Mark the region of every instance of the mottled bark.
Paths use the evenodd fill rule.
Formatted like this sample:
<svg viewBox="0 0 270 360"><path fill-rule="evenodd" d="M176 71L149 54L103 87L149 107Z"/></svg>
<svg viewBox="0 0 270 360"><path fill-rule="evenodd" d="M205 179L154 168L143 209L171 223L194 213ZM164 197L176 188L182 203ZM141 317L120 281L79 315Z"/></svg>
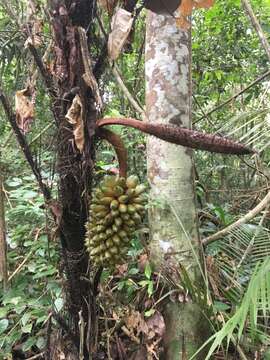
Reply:
<svg viewBox="0 0 270 360"><path fill-rule="evenodd" d="M150 253L152 263L159 269L174 267L179 267L179 262L187 269L194 280L200 279L198 265L192 252L191 244L199 260L200 257L200 246L197 227L197 218L195 204L193 163L192 150L161 141L157 138L149 137L147 145L147 157L148 177L151 187L151 200L160 201L166 206L152 205L149 212L150 232ZM190 34L177 28L172 17L157 15L149 12L147 18L146 55L146 95L147 117L150 123L155 123L156 119L160 119L164 125L174 125L187 128L191 128L191 119ZM199 307L192 303L174 303L168 302L164 313L166 324L166 335L164 339L165 355L166 360L187 359L198 349L205 339L206 331L202 329L203 321ZM195 359L204 359L204 355L199 356Z"/></svg>

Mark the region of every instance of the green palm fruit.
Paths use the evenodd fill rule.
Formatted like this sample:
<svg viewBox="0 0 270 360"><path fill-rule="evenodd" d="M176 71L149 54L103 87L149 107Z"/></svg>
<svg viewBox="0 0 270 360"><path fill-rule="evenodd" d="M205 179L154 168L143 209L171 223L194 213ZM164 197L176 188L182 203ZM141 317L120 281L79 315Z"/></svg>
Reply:
<svg viewBox="0 0 270 360"><path fill-rule="evenodd" d="M114 218L118 216L119 216L119 211L117 210L112 210L111 213L112 217Z"/></svg>
<svg viewBox="0 0 270 360"><path fill-rule="evenodd" d="M104 197L99 200L100 202L100 204L106 205L110 205L111 203L114 199L113 197Z"/></svg>
<svg viewBox="0 0 270 360"><path fill-rule="evenodd" d="M111 248L110 246L109 252L113 255L115 255L119 253L119 251L117 247L116 246L112 246Z"/></svg>
<svg viewBox="0 0 270 360"><path fill-rule="evenodd" d="M123 243L128 244L130 243L130 239L127 237L121 239Z"/></svg>
<svg viewBox="0 0 270 360"><path fill-rule="evenodd" d="M114 241L113 243L112 238L110 238L106 240L106 245L108 249L112 247L113 245L114 247Z"/></svg>
<svg viewBox="0 0 270 360"><path fill-rule="evenodd" d="M129 189L126 191L126 194L130 200L132 198L136 195L135 189Z"/></svg>
<svg viewBox="0 0 270 360"><path fill-rule="evenodd" d="M112 231L113 229L114 233L118 233L119 229L119 227L115 224L112 225Z"/></svg>
<svg viewBox="0 0 270 360"><path fill-rule="evenodd" d="M116 217L114 221L116 226L120 228L123 222L123 220L119 217L117 217L117 219Z"/></svg>
<svg viewBox="0 0 270 360"><path fill-rule="evenodd" d="M126 186L129 188L134 188L138 185L139 181L138 177L134 175L129 176L126 180Z"/></svg>
<svg viewBox="0 0 270 360"><path fill-rule="evenodd" d="M113 176L106 176L99 186L94 192L92 203L89 210L90 216L86 228L86 240L85 244L87 249L94 264L106 266L113 266L118 263L122 263L124 258L127 253L132 234L141 224L147 198L144 192L146 188L144 185L139 185L139 181L137 176L131 176L126 179Z"/></svg>
<svg viewBox="0 0 270 360"><path fill-rule="evenodd" d="M145 211L145 207L143 205L139 204L134 204L134 207L136 211L143 212Z"/></svg>
<svg viewBox="0 0 270 360"><path fill-rule="evenodd" d="M146 191L146 186L143 184L139 184L141 185L137 185L135 189L135 194L138 195L139 195Z"/></svg>
<svg viewBox="0 0 270 360"><path fill-rule="evenodd" d="M120 204L119 207L119 212L122 213L126 213L127 211L127 205L125 204Z"/></svg>
<svg viewBox="0 0 270 360"><path fill-rule="evenodd" d="M122 215L121 213L121 218L126 221L130 219L130 215L127 213L123 213Z"/></svg>
<svg viewBox="0 0 270 360"><path fill-rule="evenodd" d="M101 219L105 218L105 216L109 213L106 211L102 211L97 213L96 212L95 216L97 219Z"/></svg>
<svg viewBox="0 0 270 360"><path fill-rule="evenodd" d="M136 212L135 212L132 217L132 219L135 223L136 225L140 225L142 222L141 216Z"/></svg>
<svg viewBox="0 0 270 360"><path fill-rule="evenodd" d="M106 240L107 237L105 233L102 233L98 235L99 239L98 237L99 242L101 242L105 240Z"/></svg>
<svg viewBox="0 0 270 360"><path fill-rule="evenodd" d="M101 190L106 197L113 197L114 195L114 189L106 186L102 186L101 189Z"/></svg>
<svg viewBox="0 0 270 360"><path fill-rule="evenodd" d="M146 204L148 200L148 199L147 195L143 194L140 194L140 195L134 198L133 201L135 203L142 204Z"/></svg>
<svg viewBox="0 0 270 360"><path fill-rule="evenodd" d="M120 186L116 186L114 189L114 196L119 197L124 194L124 189Z"/></svg>
<svg viewBox="0 0 270 360"><path fill-rule="evenodd" d="M96 233L101 233L105 231L106 230L105 226L101 225L98 225L96 228Z"/></svg>
<svg viewBox="0 0 270 360"><path fill-rule="evenodd" d="M113 200L110 205L110 209L113 210L117 210L119 205L119 202L117 200Z"/></svg>
<svg viewBox="0 0 270 360"><path fill-rule="evenodd" d="M128 202L129 198L127 195L121 195L118 199L119 203L127 204L126 203Z"/></svg>
<svg viewBox="0 0 270 360"><path fill-rule="evenodd" d="M127 212L131 215L135 213L136 212L136 208L132 205L130 205L132 204L128 205L127 210Z"/></svg>
<svg viewBox="0 0 270 360"><path fill-rule="evenodd" d="M112 238L113 243L116 245L120 245L121 243L121 239L118 235L114 235Z"/></svg>
<svg viewBox="0 0 270 360"><path fill-rule="evenodd" d="M110 226L108 225L112 224L113 220L113 217L111 213L109 213L104 219L104 225L106 226Z"/></svg>
<svg viewBox="0 0 270 360"><path fill-rule="evenodd" d="M98 199L99 199L104 196L103 191L102 193L101 189L96 189L95 193L94 191L94 196Z"/></svg>
<svg viewBox="0 0 270 360"><path fill-rule="evenodd" d="M108 237L113 235L114 232L113 231L111 227L109 228L107 228L105 232L105 233Z"/></svg>
<svg viewBox="0 0 270 360"><path fill-rule="evenodd" d="M116 179L115 176L106 176L104 179L104 184L105 186L114 187L116 183Z"/></svg>
<svg viewBox="0 0 270 360"><path fill-rule="evenodd" d="M129 226L134 227L135 225L135 221L131 219L130 219L125 223Z"/></svg>
<svg viewBox="0 0 270 360"><path fill-rule="evenodd" d="M99 235L95 235L92 239L94 243L97 243L99 240Z"/></svg>
<svg viewBox="0 0 270 360"><path fill-rule="evenodd" d="M119 177L121 178L117 178L115 182L116 185L122 187L124 190L126 187L126 179L123 177Z"/></svg>
<svg viewBox="0 0 270 360"><path fill-rule="evenodd" d="M128 225L124 225L123 228L123 230L127 232L129 235L133 233L135 231L135 227L130 226Z"/></svg>
<svg viewBox="0 0 270 360"><path fill-rule="evenodd" d="M118 234L120 236L118 237L125 238L127 237L127 232L123 230L120 230Z"/></svg>
<svg viewBox="0 0 270 360"><path fill-rule="evenodd" d="M105 243L102 243L102 245L101 243L99 247L100 251L100 252L104 252L106 250L106 246Z"/></svg>

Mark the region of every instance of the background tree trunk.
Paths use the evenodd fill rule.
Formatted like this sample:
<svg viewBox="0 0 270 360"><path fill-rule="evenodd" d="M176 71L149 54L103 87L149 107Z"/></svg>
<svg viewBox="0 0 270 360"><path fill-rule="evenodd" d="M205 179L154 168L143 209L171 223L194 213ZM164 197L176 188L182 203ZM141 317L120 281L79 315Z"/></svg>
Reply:
<svg viewBox="0 0 270 360"><path fill-rule="evenodd" d="M197 219L195 203L192 150L183 147L170 144L153 137L149 137L147 146L148 176L151 187L151 196L152 202L158 200L162 204L152 205L149 212L150 233L151 241L150 249L151 261L155 267L161 270L177 267L180 271L180 262L194 279L200 279L199 266L195 259L192 250L192 246L199 260L200 249L197 225ZM147 18L146 53L146 97L147 117L150 122L161 122L189 128L191 127L191 78L190 74L191 60L190 32L177 29L174 18L155 14L149 11ZM166 335L164 340L166 360L187 359L195 352L204 341L205 332L203 328L203 323L199 308L191 302L185 303L175 303L169 302L165 309ZM200 356L195 359L204 359L204 355Z"/></svg>
<svg viewBox="0 0 270 360"><path fill-rule="evenodd" d="M0 281L3 281L3 287L4 291L6 290L7 286L8 277L7 268L7 260L6 241L6 236L5 215L4 197L3 186L3 176L2 174L3 170L0 161Z"/></svg>

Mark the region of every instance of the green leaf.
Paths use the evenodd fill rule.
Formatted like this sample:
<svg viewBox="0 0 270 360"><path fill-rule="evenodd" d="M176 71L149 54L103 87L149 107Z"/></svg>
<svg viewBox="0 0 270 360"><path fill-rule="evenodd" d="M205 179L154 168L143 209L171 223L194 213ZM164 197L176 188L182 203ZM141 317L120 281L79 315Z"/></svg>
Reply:
<svg viewBox="0 0 270 360"><path fill-rule="evenodd" d="M153 315L154 314L156 310L155 309L151 309L147 311L145 311L144 315L146 316L144 317L149 317Z"/></svg>
<svg viewBox="0 0 270 360"><path fill-rule="evenodd" d="M147 279L149 280L151 279L152 271L149 261L148 263L147 261L144 272Z"/></svg>
<svg viewBox="0 0 270 360"><path fill-rule="evenodd" d="M31 317L32 313L31 315L31 312L27 312L29 313L24 313L24 314L21 319L21 322L24 327L28 322Z"/></svg>
<svg viewBox="0 0 270 360"><path fill-rule="evenodd" d="M40 350L44 348L46 344L45 338L43 337L38 337L36 344L36 345Z"/></svg>
<svg viewBox="0 0 270 360"><path fill-rule="evenodd" d="M22 350L26 352L26 351L30 350L33 345L35 345L36 341L37 340L33 337L29 337L31 338L28 338L26 342L23 344L22 349Z"/></svg>
<svg viewBox="0 0 270 360"><path fill-rule="evenodd" d="M33 324L31 323L26 325L22 327L21 328L22 332L25 333L31 333Z"/></svg>
<svg viewBox="0 0 270 360"><path fill-rule="evenodd" d="M3 319L1 320L0 321L0 334L2 334L8 327L9 323L8 319Z"/></svg>
<svg viewBox="0 0 270 360"><path fill-rule="evenodd" d="M154 285L153 281L149 281L148 287L147 290L149 297L152 296L154 287Z"/></svg>
<svg viewBox="0 0 270 360"><path fill-rule="evenodd" d="M219 301L215 301L213 305L213 306L216 311L220 311L223 312L230 309L231 307L229 305Z"/></svg>
<svg viewBox="0 0 270 360"><path fill-rule="evenodd" d="M131 268L128 272L129 275L133 275L138 274L139 270L140 269L133 267L135 268Z"/></svg>
<svg viewBox="0 0 270 360"><path fill-rule="evenodd" d="M57 311L57 312L61 311L61 310L63 307L64 303L64 299L62 298L58 298L54 301L54 305Z"/></svg>
<svg viewBox="0 0 270 360"><path fill-rule="evenodd" d="M6 316L10 310L10 307L8 306L4 307L1 307L0 310L0 318L2 318L6 317Z"/></svg>

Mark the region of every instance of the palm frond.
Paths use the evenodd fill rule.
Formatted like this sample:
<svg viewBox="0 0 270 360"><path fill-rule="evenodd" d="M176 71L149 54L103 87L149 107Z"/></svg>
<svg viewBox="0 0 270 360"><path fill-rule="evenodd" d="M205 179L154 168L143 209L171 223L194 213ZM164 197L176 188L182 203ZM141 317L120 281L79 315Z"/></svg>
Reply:
<svg viewBox="0 0 270 360"><path fill-rule="evenodd" d="M248 146L252 147L259 153L263 151L266 147L270 145L269 136L270 124L267 120L267 115L269 114L270 110L269 108L262 108L262 109L247 111L237 115L228 120L223 124L216 129L216 134L223 134L240 142Z"/></svg>
<svg viewBox="0 0 270 360"><path fill-rule="evenodd" d="M241 301L251 277L258 263L263 261L270 256L270 231L267 229L259 225L245 224L235 229L234 229L224 238L220 244L220 251L215 260L215 264L219 271L219 276L220 284L218 284L219 290L224 296L235 304L239 304Z"/></svg>
<svg viewBox="0 0 270 360"><path fill-rule="evenodd" d="M227 339L227 345L231 340L240 342L246 324L249 324L250 333L253 335L260 332L260 327L258 323L259 314L269 315L270 309L270 257L268 257L262 262L257 263L252 275L248 286L241 303L233 315L218 332L213 335L189 360L196 358L197 354L208 344L213 341L205 360L210 359L215 350L222 344L225 339ZM270 344L270 338L264 330L264 340Z"/></svg>

